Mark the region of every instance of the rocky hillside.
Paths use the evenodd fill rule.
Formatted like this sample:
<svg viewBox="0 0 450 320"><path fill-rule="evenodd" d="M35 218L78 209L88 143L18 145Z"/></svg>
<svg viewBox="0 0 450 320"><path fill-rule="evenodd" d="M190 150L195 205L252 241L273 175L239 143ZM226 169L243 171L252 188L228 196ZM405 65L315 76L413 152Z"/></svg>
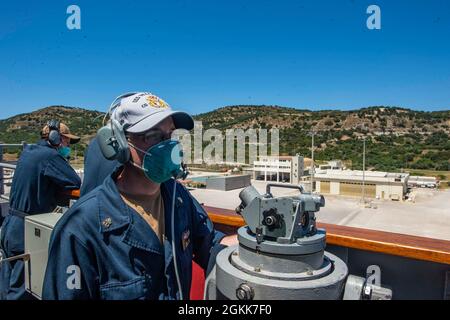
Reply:
<svg viewBox="0 0 450 320"><path fill-rule="evenodd" d="M274 106L229 106L196 116L196 120L201 120L205 128L211 127L223 130L229 128L240 128L244 129L253 128L278 128L280 132L280 152L289 155L298 153L309 157L311 142L310 132L315 131L316 152L314 158L321 160L341 159L350 161L352 167L357 169L362 167L362 137L367 136L367 163L370 168L381 170L399 170L405 168L443 170L450 170L450 144L449 140L450 132L450 111L425 112L393 107L372 107L349 111L317 111L303 110Z"/></svg>
<svg viewBox="0 0 450 320"><path fill-rule="evenodd" d="M341 159L348 160L353 168L361 168L362 137L367 136L367 162L369 167L380 170L399 170L403 168L443 170L450 170L450 111L425 112L393 107L372 107L349 111L318 111L302 110L277 106L263 106L227 106L207 113L196 115L195 119L202 122L205 129L214 128L221 130L232 128L248 129L253 128L278 128L280 132L280 151L284 154L300 154L310 157L311 131L315 131L316 152L315 158L321 160ZM39 139L39 132L48 119L56 118L68 124L72 131L82 137L82 141L77 147L78 151L83 151L86 145L101 125L103 114L100 112L62 106L52 106L29 113L19 115L0 121L0 141L10 143L33 142Z"/></svg>
<svg viewBox="0 0 450 320"><path fill-rule="evenodd" d="M274 106L263 106L231 106L220 108L208 113L197 115L196 119L202 121L205 127L212 127L220 129L231 128L276 128L283 129L294 128L305 131L313 130L317 131L338 130L367 131L372 134L379 134L389 132L397 133L418 132L434 132L441 131L450 132L450 111L424 112L401 108L379 107L372 107L349 111L317 111L303 110Z"/></svg>
<svg viewBox="0 0 450 320"><path fill-rule="evenodd" d="M90 140L101 126L103 113L97 111L93 111L80 108L75 108L63 106L51 106L30 113L20 114L4 120L0 120L0 141L6 143L20 143L23 141L30 143L36 142L40 137L40 132L49 119L56 119L67 124L72 132L82 138L80 143L77 147L78 151L82 152Z"/></svg>

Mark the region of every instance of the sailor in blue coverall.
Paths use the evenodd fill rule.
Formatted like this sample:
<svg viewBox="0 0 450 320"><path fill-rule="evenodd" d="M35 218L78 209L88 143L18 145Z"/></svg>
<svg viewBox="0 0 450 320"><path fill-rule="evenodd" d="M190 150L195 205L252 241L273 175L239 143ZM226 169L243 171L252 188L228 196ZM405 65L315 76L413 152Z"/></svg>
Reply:
<svg viewBox="0 0 450 320"><path fill-rule="evenodd" d="M71 135L67 126L56 121L50 122L54 127L51 131L48 125L44 128L41 134L43 139L36 144L27 146L22 153L18 161L14 175L10 195L10 211L3 223L2 228L0 246L4 252L6 257L13 257L24 253L24 216L52 212L60 203L62 191L80 188L80 178L67 161L70 143L75 143L79 141L79 137ZM19 259L9 262L5 262L0 265L0 298L10 300L27 299L32 297L24 290L24 261ZM53 139L48 140L50 131Z"/></svg>
<svg viewBox="0 0 450 320"><path fill-rule="evenodd" d="M204 270L211 270L215 262L215 255L227 244L236 243L236 237L228 237L215 230L205 211L186 189L169 174L176 165L171 155L178 145L169 137L176 128L193 129L193 120L188 114L174 111L161 99L149 93L135 93L119 97L110 118L121 124L126 138L126 150L128 157L101 185L81 198L58 222L52 235L43 291L43 299L105 299L109 300L126 299L188 299L191 285L192 261L196 261ZM128 200L131 194L151 203L135 206ZM147 199L156 199L153 194L161 194L161 209ZM143 207L150 207L154 210L139 210ZM158 219L150 219L152 215Z"/></svg>

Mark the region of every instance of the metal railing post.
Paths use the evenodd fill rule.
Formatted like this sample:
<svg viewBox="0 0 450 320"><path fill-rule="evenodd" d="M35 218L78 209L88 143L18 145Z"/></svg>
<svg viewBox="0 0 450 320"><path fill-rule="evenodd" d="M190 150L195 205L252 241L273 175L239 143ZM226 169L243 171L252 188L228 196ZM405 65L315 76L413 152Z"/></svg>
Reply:
<svg viewBox="0 0 450 320"><path fill-rule="evenodd" d="M3 167L0 167L0 195L3 195L4 193L4 172ZM4 146L0 145L0 162L3 162L3 147Z"/></svg>
<svg viewBox="0 0 450 320"><path fill-rule="evenodd" d="M7 162L8 161L4 162L4 149L12 147L13 148L18 148L22 147L22 152L28 145L26 141L22 141L20 144L14 143L11 144L5 143L0 142L0 196L5 194L5 174L4 169L15 170L16 166Z"/></svg>

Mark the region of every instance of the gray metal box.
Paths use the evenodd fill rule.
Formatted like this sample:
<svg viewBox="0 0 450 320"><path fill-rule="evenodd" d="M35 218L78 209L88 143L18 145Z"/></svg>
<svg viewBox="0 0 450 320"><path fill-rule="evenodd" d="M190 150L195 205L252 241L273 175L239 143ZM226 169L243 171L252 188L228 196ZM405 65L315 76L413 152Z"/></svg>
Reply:
<svg viewBox="0 0 450 320"><path fill-rule="evenodd" d="M217 190L226 191L243 188L248 186L252 183L250 181L252 176L248 175L232 175L230 176L226 176L210 177L206 182L206 189L212 189Z"/></svg>
<svg viewBox="0 0 450 320"><path fill-rule="evenodd" d="M25 252L29 253L30 257L29 261L25 263L25 286L26 290L36 297L41 299L42 295L43 284L48 257L48 248L51 234L55 225L62 216L62 214L56 213L49 213L45 214L33 215L25 218L25 231L24 235L25 241Z"/></svg>

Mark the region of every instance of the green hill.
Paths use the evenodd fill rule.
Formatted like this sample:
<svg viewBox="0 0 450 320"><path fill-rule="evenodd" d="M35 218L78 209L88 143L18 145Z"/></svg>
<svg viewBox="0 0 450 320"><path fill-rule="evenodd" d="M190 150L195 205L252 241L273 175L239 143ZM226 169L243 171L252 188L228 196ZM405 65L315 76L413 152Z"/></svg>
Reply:
<svg viewBox="0 0 450 320"><path fill-rule="evenodd" d="M354 169L362 169L362 146L361 137L367 136L367 161L368 167L378 170L398 170L405 168L444 170L450 170L450 144L449 140L450 132L450 111L425 112L395 107L388 107L378 106L349 111L340 111L332 110L318 111L302 110L277 106L249 106L242 105L226 107L195 116L196 120L201 120L205 129L213 127L222 130L229 128L240 128L244 129L253 128L278 128L280 132L280 153L288 155L298 153L305 156L311 156L311 141L310 132L315 130L316 160L340 159L349 161Z"/></svg>
<svg viewBox="0 0 450 320"><path fill-rule="evenodd" d="M349 161L354 169L361 168L362 136L367 136L367 161L368 167L379 170L399 170L403 168L414 169L450 170L450 111L423 112L403 108L378 106L349 111L329 110L320 111L302 110L277 106L258 106L240 105L220 108L210 112L194 116L196 121L202 121L204 128L215 128L223 131L230 128L241 128L245 130L251 128L278 128L280 132L280 153L291 155L297 153L310 157L311 138L309 134L312 130L316 132L315 141L316 148L315 158L319 160L341 159ZM77 152L83 152L87 144L101 125L103 113L84 109L61 106L51 106L30 113L22 114L0 121L0 141L9 143L34 142L39 139L39 132L48 120L54 118L66 123L74 133L83 137L77 148Z"/></svg>
<svg viewBox="0 0 450 320"><path fill-rule="evenodd" d="M79 135L81 139L80 143L76 146L78 152L83 152L90 140L101 126L103 113L84 109L62 106L51 106L30 113L20 114L4 120L0 120L0 141L6 143L20 143L24 141L28 143L33 143L39 140L41 130L50 119L56 119L68 125L72 133Z"/></svg>

